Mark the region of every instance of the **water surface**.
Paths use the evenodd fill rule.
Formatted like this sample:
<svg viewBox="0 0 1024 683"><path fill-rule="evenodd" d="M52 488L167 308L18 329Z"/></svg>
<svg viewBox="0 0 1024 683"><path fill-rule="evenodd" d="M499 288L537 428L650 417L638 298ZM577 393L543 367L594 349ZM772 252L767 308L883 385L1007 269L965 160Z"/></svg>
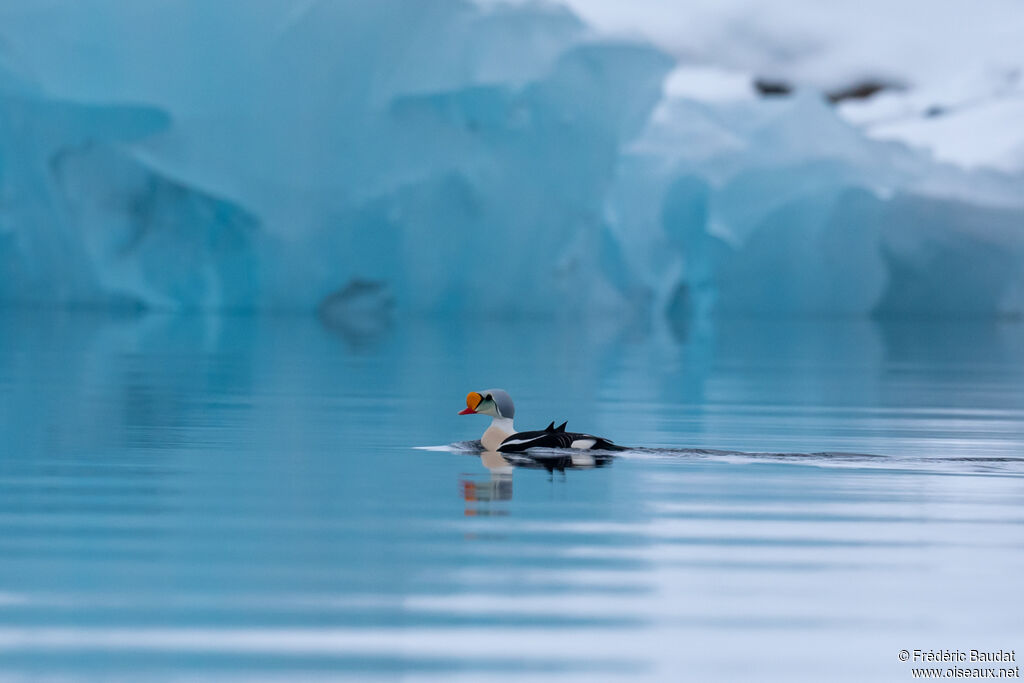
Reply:
<svg viewBox="0 0 1024 683"><path fill-rule="evenodd" d="M1024 326L1014 323L736 322L674 327L626 323L587 329L549 322L427 321L341 327L302 317L114 317L83 313L0 315L0 679L479 680L911 680L900 648L1024 649ZM466 449L418 450L477 439L488 420L456 415L467 391L498 386L513 393L519 428L541 428L553 419L639 448L596 467L508 467Z"/></svg>

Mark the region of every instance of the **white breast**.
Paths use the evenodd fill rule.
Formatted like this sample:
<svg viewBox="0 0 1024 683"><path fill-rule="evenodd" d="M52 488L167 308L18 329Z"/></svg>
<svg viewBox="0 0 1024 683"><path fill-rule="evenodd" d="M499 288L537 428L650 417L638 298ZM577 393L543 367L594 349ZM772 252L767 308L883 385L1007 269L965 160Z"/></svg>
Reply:
<svg viewBox="0 0 1024 683"><path fill-rule="evenodd" d="M512 420L505 418L494 418L491 424L481 438L481 442L484 449L488 451L497 451L502 442L508 437L515 433Z"/></svg>

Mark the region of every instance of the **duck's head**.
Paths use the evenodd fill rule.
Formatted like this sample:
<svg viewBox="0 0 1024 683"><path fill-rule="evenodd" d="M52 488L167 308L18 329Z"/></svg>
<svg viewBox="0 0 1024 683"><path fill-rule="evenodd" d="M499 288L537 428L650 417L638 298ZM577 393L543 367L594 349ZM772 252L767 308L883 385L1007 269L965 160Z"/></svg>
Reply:
<svg viewBox="0 0 1024 683"><path fill-rule="evenodd" d="M459 412L460 415L477 414L484 414L494 417L512 419L515 411L513 401L507 392L501 389L491 389L480 392L470 392L466 398L467 408Z"/></svg>

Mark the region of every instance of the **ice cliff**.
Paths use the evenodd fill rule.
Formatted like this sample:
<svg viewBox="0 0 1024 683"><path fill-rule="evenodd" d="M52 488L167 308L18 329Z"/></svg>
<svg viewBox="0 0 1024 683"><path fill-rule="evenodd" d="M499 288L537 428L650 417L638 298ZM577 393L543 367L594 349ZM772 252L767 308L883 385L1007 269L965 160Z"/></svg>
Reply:
<svg viewBox="0 0 1024 683"><path fill-rule="evenodd" d="M0 10L0 302L184 309L301 309L346 317L392 306L405 311L533 314L642 311L677 316L712 314L1024 314L1024 177L1017 169L965 169L852 125L813 91L787 98L705 102L665 90L676 62L654 46L601 38L565 9L543 5L478 5L460 0L341 2L94 0L87 2L7 2Z"/></svg>

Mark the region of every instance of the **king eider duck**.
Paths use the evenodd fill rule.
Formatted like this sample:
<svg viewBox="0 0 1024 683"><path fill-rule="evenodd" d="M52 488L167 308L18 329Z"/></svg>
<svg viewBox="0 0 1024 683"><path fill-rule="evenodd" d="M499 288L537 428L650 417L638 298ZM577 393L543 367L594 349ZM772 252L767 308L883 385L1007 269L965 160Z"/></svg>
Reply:
<svg viewBox="0 0 1024 683"><path fill-rule="evenodd" d="M507 392L501 389L492 389L481 392L470 392L466 398L466 409L459 411L459 415L477 414L490 415L493 419L481 438L482 447L487 451L520 452L532 448L571 448L585 450L625 450L609 440L588 434L565 432L566 422L555 428L554 421L546 429L538 431L517 432L513 424L515 409L511 398Z"/></svg>

